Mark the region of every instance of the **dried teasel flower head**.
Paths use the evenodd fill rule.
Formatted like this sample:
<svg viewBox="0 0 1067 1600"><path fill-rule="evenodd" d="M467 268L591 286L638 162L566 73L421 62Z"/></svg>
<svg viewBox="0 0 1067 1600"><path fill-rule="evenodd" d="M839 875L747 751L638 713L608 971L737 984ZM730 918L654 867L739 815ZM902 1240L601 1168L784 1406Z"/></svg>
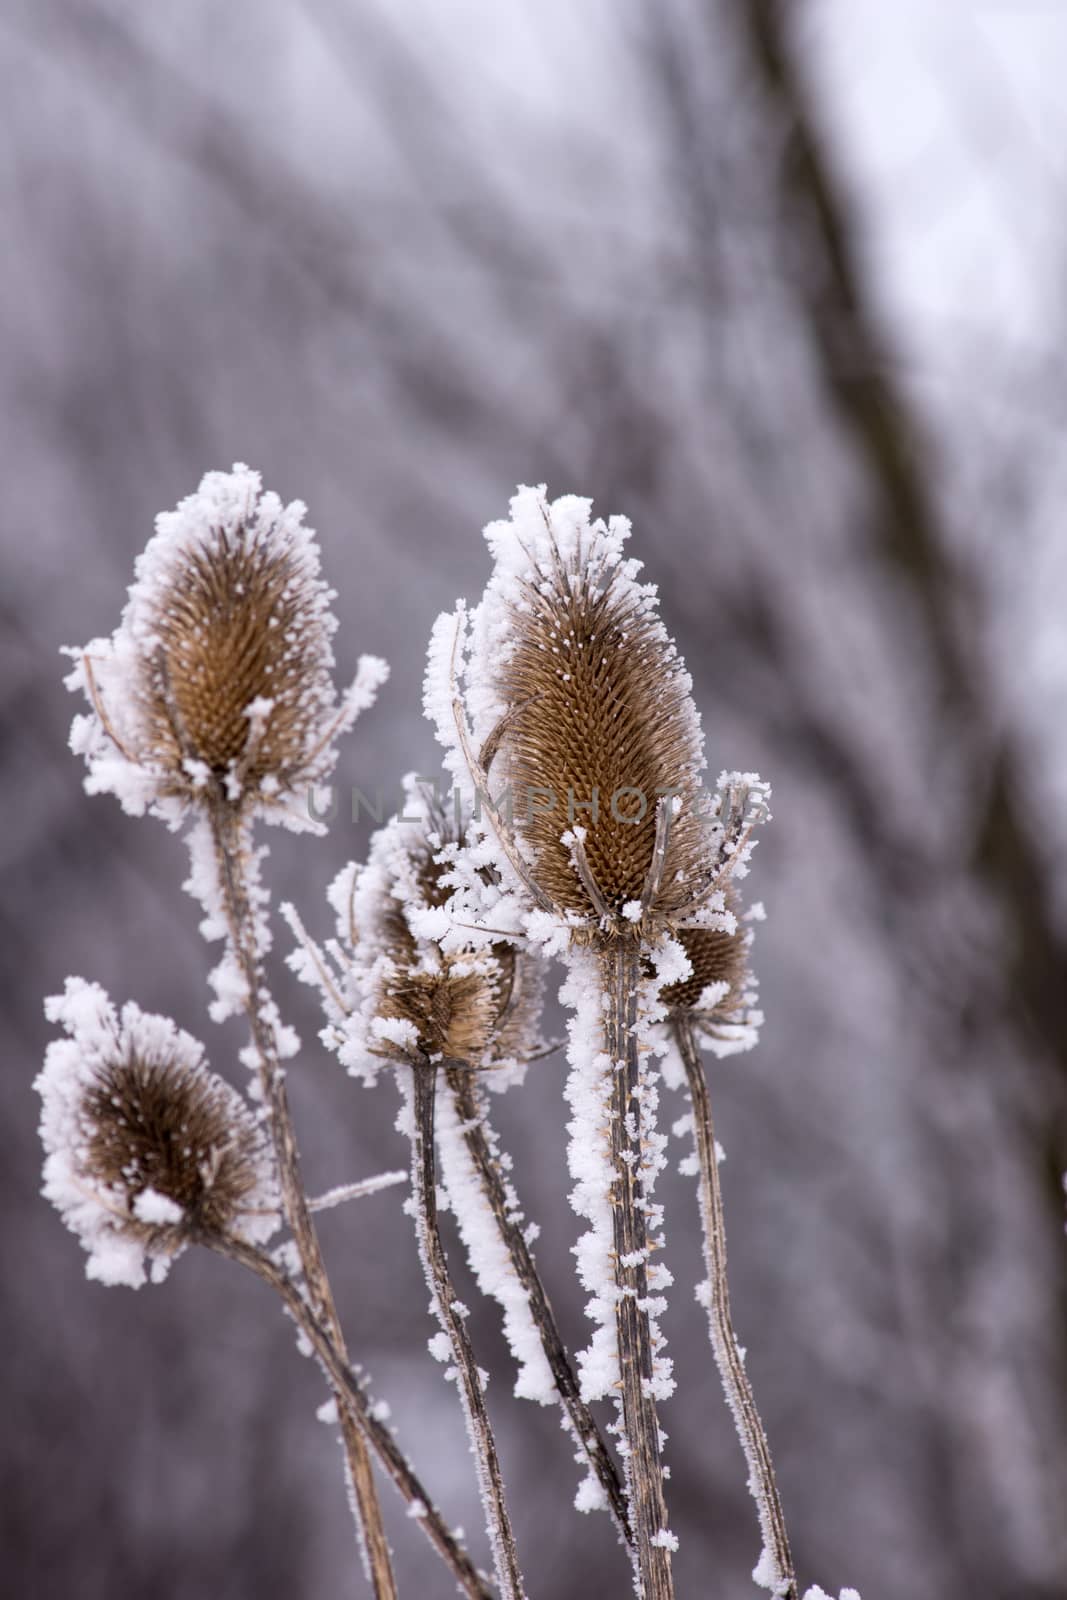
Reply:
<svg viewBox="0 0 1067 1600"><path fill-rule="evenodd" d="M570 496L549 503L542 488L521 488L512 501L510 519L485 529L496 568L468 628L464 612L439 619L431 645L425 702L458 783L473 787L501 846L499 868L506 884L518 877L537 906L596 938L652 933L684 913L710 884L710 847L700 774L704 766L702 738L688 674L658 615L655 586L638 582L639 563L622 555L631 529L626 519L592 520L590 501Z"/></svg>
<svg viewBox="0 0 1067 1600"><path fill-rule="evenodd" d="M209 472L193 495L157 518L155 534L139 559L121 624L112 637L69 652L77 664L66 683L91 699L92 715L76 718L70 743L89 765L88 789L114 791L132 813L151 806L173 819L205 797L307 826L295 799L311 784L325 779L334 761L336 739L372 699L387 672L383 661L362 657L354 686L339 700L332 680L333 593L319 576L319 554L312 530L303 525L304 506L262 491L260 475L239 464L230 473Z"/></svg>
<svg viewBox="0 0 1067 1600"><path fill-rule="evenodd" d="M372 1077L379 1060L446 1059L475 1067L514 1068L536 1050L541 1003L540 963L505 939L454 925L451 909L464 824L411 777L407 778L403 811L373 836L366 865L346 867L329 892L338 920L338 949L346 963L349 1006L330 1037L344 1063L355 1076ZM309 967L305 950L297 953L296 969L313 983L322 974ZM494 1087L504 1087L517 1073L493 1073Z"/></svg>
<svg viewBox="0 0 1067 1600"><path fill-rule="evenodd" d="M68 1037L52 1042L35 1085L42 1097L41 1135L46 1151L43 1190L88 1251L87 1274L107 1283L143 1284L148 1263L154 1282L164 1277L172 1259L187 1245L233 1235L251 1243L267 1240L278 1226L278 1202L266 1140L248 1105L231 1087L205 1068L202 1046L165 1017L144 1013L130 1002L118 1014L101 987L69 978L64 993L45 1002L48 1017L64 1026Z"/></svg>
<svg viewBox="0 0 1067 1600"><path fill-rule="evenodd" d="M750 965L754 923L762 918L763 908L757 902L742 917L738 894L731 885L703 912L703 925L681 929L676 936L692 969L687 976L661 989L658 997L670 1021L688 1020L717 1055L726 1055L753 1048L763 1016L756 1008L758 990Z"/></svg>

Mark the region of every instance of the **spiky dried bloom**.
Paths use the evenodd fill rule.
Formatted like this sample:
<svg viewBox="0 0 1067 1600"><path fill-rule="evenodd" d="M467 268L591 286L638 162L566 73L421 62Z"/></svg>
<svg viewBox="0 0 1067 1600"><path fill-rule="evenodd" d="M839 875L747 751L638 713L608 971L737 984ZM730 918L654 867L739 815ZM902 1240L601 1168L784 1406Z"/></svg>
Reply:
<svg viewBox="0 0 1067 1600"><path fill-rule="evenodd" d="M691 967L689 975L660 989L659 999L670 1020L689 1019L713 1050L720 1056L749 1049L756 1043L762 1016L756 1009L757 987L750 965L750 954L754 936L750 920L742 920L737 893L731 888L724 892L722 910L707 913L708 926L682 928L676 936ZM756 907L757 918L763 909Z"/></svg>
<svg viewBox="0 0 1067 1600"><path fill-rule="evenodd" d="M278 1225L278 1204L265 1137L245 1101L227 1084L204 1067L202 1046L167 1019L127 1004L119 1015L100 986L69 978L64 994L45 1002L48 1017L64 1026L69 1037L52 1042L36 1086L42 1097L41 1135L46 1151L44 1191L89 1252L87 1273L103 1281L138 1286L145 1281L146 1259L157 1282L187 1243L234 1235L250 1242L267 1240Z"/></svg>
<svg viewBox="0 0 1067 1600"><path fill-rule="evenodd" d="M387 670L383 662L364 656L353 688L339 701L332 680L333 593L319 576L319 551L299 500L285 507L274 493L263 493L260 475L239 464L229 473L207 473L196 492L156 520L156 532L140 558L120 626L110 640L95 640L82 651L69 651L77 663L67 685L89 695L93 715L75 719L71 746L88 760L90 790L111 790L135 813L152 804L172 817L207 795L284 817L300 818L293 799L330 772L337 737L371 701Z"/></svg>
<svg viewBox="0 0 1067 1600"><path fill-rule="evenodd" d="M700 775L704 765L701 731L691 696L691 680L657 613L655 586L637 582L640 563L622 558L630 527L625 517L591 521L589 500L569 496L549 503L542 488L522 488L512 500L510 520L485 529L496 568L472 622L467 658L447 648L464 618L440 620L432 649L425 701L460 782L469 773L471 751L482 750L479 764L492 771L492 794L507 790L523 865L541 907L615 934L661 925L693 900L708 881L709 845ZM664 860L656 864L657 810L665 795L675 795ZM471 738L458 731L449 671L462 685Z"/></svg>
<svg viewBox="0 0 1067 1600"><path fill-rule="evenodd" d="M348 866L331 887L330 897L338 918L339 946L347 959L350 1008L339 1032L332 1036L342 1060L356 1076L367 1073L369 1056L409 1060L413 1052L478 1067L499 1066L524 1059L534 1047L541 1000L539 963L499 938L476 948L454 932L447 907L453 894L453 865L459 853L461 827L408 778L404 811L373 836L366 867ZM318 976L299 955L296 968L315 982Z"/></svg>

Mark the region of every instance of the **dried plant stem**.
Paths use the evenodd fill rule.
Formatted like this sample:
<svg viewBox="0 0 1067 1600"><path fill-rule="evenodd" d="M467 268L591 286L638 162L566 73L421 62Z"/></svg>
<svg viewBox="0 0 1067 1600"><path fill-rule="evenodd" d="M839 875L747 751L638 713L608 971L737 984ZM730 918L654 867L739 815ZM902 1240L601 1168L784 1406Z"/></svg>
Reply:
<svg viewBox="0 0 1067 1600"><path fill-rule="evenodd" d="M457 1301L438 1225L435 1132L436 1065L424 1060L412 1066L412 1175L418 1243L439 1320L449 1339L479 1477L497 1579L503 1600L524 1600L525 1592L505 1497L503 1477L485 1401L484 1385L465 1322L466 1312Z"/></svg>
<svg viewBox="0 0 1067 1600"><path fill-rule="evenodd" d="M249 894L246 863L247 825L232 805L219 797L210 812L223 905L234 953L240 966L246 992L245 1011L259 1063L259 1078L277 1161L285 1216L297 1249L312 1308L325 1327L342 1361L347 1360L343 1336L300 1171L298 1150L273 1026L264 1012L265 977L255 932L255 917ZM368 1574L376 1600L397 1600L397 1591L382 1513L365 1436L350 1407L341 1404L339 1414L359 1534Z"/></svg>
<svg viewBox="0 0 1067 1600"><path fill-rule="evenodd" d="M642 1132L641 1077L638 1041L638 1007L641 972L639 946L630 940L616 940L601 958L606 996L606 1050L612 1062L611 1154L615 1175L612 1196L615 1283L619 1293L616 1311L616 1328L627 1461L627 1477L641 1600L670 1600L674 1593L670 1550L655 1537L668 1529L663 1483L660 1431L652 1387L655 1354L649 1323L647 1257L649 1241L642 1174Z"/></svg>
<svg viewBox="0 0 1067 1600"><path fill-rule="evenodd" d="M384 1421L375 1416L360 1382L295 1283L268 1254L234 1238L205 1240L218 1252L252 1270L281 1297L297 1325L309 1341L339 1401L339 1415L351 1410L379 1459L407 1504L419 1507L418 1524L451 1571L462 1593L472 1600L494 1600L493 1590L475 1567L468 1553L452 1534Z"/></svg>
<svg viewBox="0 0 1067 1600"><path fill-rule="evenodd" d="M519 1281L529 1298L530 1310L563 1407L576 1438L603 1489L611 1513L623 1538L629 1543L632 1539L625 1494L620 1475L597 1423L582 1396L573 1363L564 1343L550 1302L523 1229L509 1209L506 1184L488 1132L485 1108L473 1070L454 1063L446 1068L446 1082L454 1098L467 1150L480 1179L482 1190Z"/></svg>
<svg viewBox="0 0 1067 1600"><path fill-rule="evenodd" d="M796 1600L797 1586L788 1537L766 1435L759 1415L732 1322L729 1299L725 1226L710 1100L704 1067L690 1020L681 1018L673 1025L689 1084L699 1170L700 1198L709 1289L707 1304L711 1341L718 1370L748 1466L750 1490L757 1506L763 1542L762 1573L764 1585L783 1600Z"/></svg>

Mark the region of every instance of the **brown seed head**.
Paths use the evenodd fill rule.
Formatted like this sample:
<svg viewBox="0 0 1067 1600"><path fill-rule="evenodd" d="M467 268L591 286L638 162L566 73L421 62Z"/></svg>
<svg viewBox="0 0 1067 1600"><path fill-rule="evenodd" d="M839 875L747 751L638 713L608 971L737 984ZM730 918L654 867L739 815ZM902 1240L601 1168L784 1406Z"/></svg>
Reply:
<svg viewBox="0 0 1067 1600"><path fill-rule="evenodd" d="M210 545L188 551L153 606L148 623L158 643L144 661L140 693L146 739L154 763L180 774L187 759L203 766L220 782L237 769L244 783L256 789L267 776L288 787L305 766L322 733L324 712L333 705L328 642L310 590L287 556L243 523L231 532L221 531Z"/></svg>
<svg viewBox="0 0 1067 1600"><path fill-rule="evenodd" d="M481 666L494 674L494 697L506 710L497 741L513 802L515 827L528 851L531 877L555 906L589 920L600 910L576 871L572 850L560 837L576 823L586 831L584 846L591 878L621 933L633 928L622 908L642 899L654 853L657 803L666 790L681 796L681 810L672 822L661 881L650 910L661 919L689 899L706 858L705 829L695 810L703 761L699 726L690 696L690 680L655 611L654 592L635 583L631 566L619 562L616 547L599 539L597 523L563 549L551 535L552 507L542 504L550 536L531 557L531 567L508 584L505 601L510 638L496 660Z"/></svg>
<svg viewBox="0 0 1067 1600"><path fill-rule="evenodd" d="M748 983L748 953L751 934L739 923L732 933L721 929L697 928L682 929L676 935L692 965L692 976L663 989L661 999L674 1013L693 1013L709 987L727 984L728 989L707 1014L710 1020L716 1020L737 1009Z"/></svg>
<svg viewBox="0 0 1067 1600"><path fill-rule="evenodd" d="M482 1067L524 1055L539 1017L540 988L533 962L502 941L481 949L445 949L435 940L416 937L406 910L413 905L428 909L442 908L451 897L449 850L459 839L454 821L422 795L427 811L425 826L393 820L372 844L372 866L360 877L361 923L379 957L384 957L373 1005L375 1017L412 1023L421 1053ZM379 1048L386 1054L404 1057L406 1048L384 1039Z"/></svg>
<svg viewBox="0 0 1067 1600"><path fill-rule="evenodd" d="M156 1251L176 1249L192 1237L226 1235L262 1183L262 1138L246 1108L229 1086L205 1072L191 1073L177 1062L155 1061L130 1054L99 1064L84 1092L81 1115L85 1138L82 1172L86 1183L111 1195L125 1213L117 1230ZM174 1203L183 1213L180 1221L158 1223L138 1216L138 1203L148 1189Z"/></svg>
<svg viewBox="0 0 1067 1600"><path fill-rule="evenodd" d="M292 818L294 798L327 775L335 757L335 743L388 675L384 661L362 656L356 681L340 700L332 682L333 595L319 575L319 551L299 501L284 507L276 495L262 492L259 475L238 464L231 473L206 473L197 492L157 519L155 534L142 554L121 624L110 640L95 640L83 651L67 651L77 661L67 686L88 695L94 715L75 720L71 746L88 760L92 790L111 790L137 815L151 805L172 819L191 803L210 801Z"/></svg>

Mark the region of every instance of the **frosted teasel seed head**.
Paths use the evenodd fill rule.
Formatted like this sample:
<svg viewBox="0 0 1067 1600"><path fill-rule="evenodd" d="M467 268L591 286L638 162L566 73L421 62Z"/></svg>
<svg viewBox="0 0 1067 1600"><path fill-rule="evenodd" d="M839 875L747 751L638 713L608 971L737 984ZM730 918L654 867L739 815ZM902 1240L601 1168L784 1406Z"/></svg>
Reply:
<svg viewBox="0 0 1067 1600"><path fill-rule="evenodd" d="M571 496L548 502L544 487L520 489L511 502L510 519L485 529L496 567L467 632L465 614L439 620L431 646L425 701L458 782L485 795L509 794L513 839L497 863L507 884L519 878L538 906L571 924L573 938L636 937L667 927L708 887L711 849L700 774L705 766L699 719L691 697L691 680L658 615L655 586L638 582L639 563L622 555L631 527L624 517L593 521L590 501ZM489 808L486 835L503 831Z"/></svg>
<svg viewBox="0 0 1067 1600"><path fill-rule="evenodd" d="M207 797L306 826L297 803L310 785L325 780L335 760L335 740L370 702L388 672L383 661L364 656L353 687L339 700L334 687L331 639L337 625L330 608L335 596L320 577L318 546L298 500L285 507L275 494L263 491L259 474L238 463L230 473L208 472L193 495L157 518L155 534L136 564L136 577L119 627L111 638L68 652L77 663L66 684L88 696L93 714L75 720L70 743L89 765L88 789L115 791L127 809L139 814L149 805L173 819Z"/></svg>
<svg viewBox="0 0 1067 1600"><path fill-rule="evenodd" d="M278 1228L279 1206L267 1140L248 1106L236 1091L205 1067L202 1046L167 1018L144 1012L130 1002L118 1013L101 987L79 979L68 979L64 994L46 1001L48 1019L62 1024L68 1037L52 1042L35 1085L42 1098L41 1135L46 1153L43 1190L88 1251L88 1276L136 1287L145 1281L147 1264L154 1281L162 1279L173 1258L190 1243L237 1237L249 1243L264 1242Z"/></svg>
<svg viewBox="0 0 1067 1600"><path fill-rule="evenodd" d="M463 825L411 777L405 779L404 811L373 836L365 868L347 867L330 890L354 1004L342 1031L341 1059L357 1074L365 1072L367 1056L406 1061L416 1058L445 1059L477 1068L500 1067L523 1061L537 1048L542 996L540 961L507 940L495 938L465 942L463 929L453 929L454 864L461 852Z"/></svg>
<svg viewBox="0 0 1067 1600"><path fill-rule="evenodd" d="M711 1048L722 1056L754 1047L762 1017L756 1009L758 989L750 962L754 934L751 915L742 917L739 894L731 884L723 893L721 910L707 909L706 925L681 928L675 935L691 967L689 975L660 989L659 1000L670 1022L688 1021Z"/></svg>

